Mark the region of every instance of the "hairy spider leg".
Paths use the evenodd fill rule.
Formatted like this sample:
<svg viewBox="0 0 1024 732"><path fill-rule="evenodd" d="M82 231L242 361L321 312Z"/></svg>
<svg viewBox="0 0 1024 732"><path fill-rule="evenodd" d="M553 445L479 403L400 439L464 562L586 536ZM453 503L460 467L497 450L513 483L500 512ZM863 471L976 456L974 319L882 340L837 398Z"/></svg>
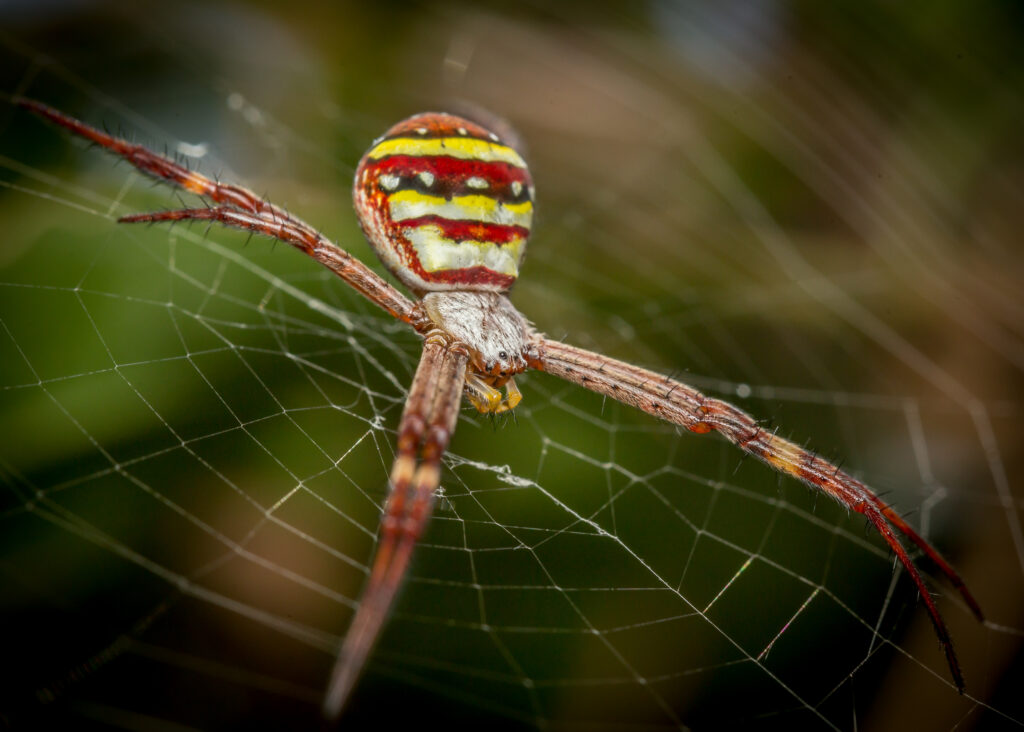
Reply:
<svg viewBox="0 0 1024 732"><path fill-rule="evenodd" d="M700 434L716 431L745 451L781 472L788 474L832 497L848 508L864 515L878 531L904 567L918 590L935 630L957 689L963 694L964 681L947 627L921 575L895 532L893 526L921 549L958 591L979 620L983 620L980 608L960 577L935 549L866 486L834 465L795 444L761 428L750 415L729 403L710 397L683 383L633 365L555 341L545 339L535 343L536 351L530 365L612 398Z"/></svg>
<svg viewBox="0 0 1024 732"><path fill-rule="evenodd" d="M359 261L315 231L293 218L285 220L270 220L258 215L224 206L206 208L175 210L125 215L119 218L119 223L152 223L197 220L216 222L228 227L252 231L292 245L339 276L355 290L399 320L417 326L418 322L416 306Z"/></svg>
<svg viewBox="0 0 1024 732"><path fill-rule="evenodd" d="M34 100L19 99L15 102L23 108L60 126L123 158L140 171L222 205L210 208L188 209L121 217L118 221L128 223L197 220L215 221L229 227L247 230L285 241L321 263L372 302L381 307L394 317L418 328L420 321L416 305L385 280L306 223L240 186L219 183L143 147L110 135Z"/></svg>
<svg viewBox="0 0 1024 732"><path fill-rule="evenodd" d="M331 720L338 718L366 662L400 586L414 548L429 518L440 477L440 461L455 428L469 355L463 350L449 347L443 338L428 336L399 427L398 452L391 474L391 487L380 530L380 540L372 568L355 615L346 635L332 673L323 707L324 716ZM417 450L422 460L416 468Z"/></svg>

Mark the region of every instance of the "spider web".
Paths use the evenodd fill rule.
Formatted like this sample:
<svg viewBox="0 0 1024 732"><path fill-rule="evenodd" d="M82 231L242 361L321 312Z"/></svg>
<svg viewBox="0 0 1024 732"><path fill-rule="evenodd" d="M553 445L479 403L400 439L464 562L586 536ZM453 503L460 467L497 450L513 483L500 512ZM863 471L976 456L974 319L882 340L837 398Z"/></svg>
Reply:
<svg viewBox="0 0 1024 732"><path fill-rule="evenodd" d="M16 727L47 721L131 728L313 725L334 652L351 617L373 552L399 414L419 351L418 339L297 252L220 229L115 226L118 214L180 205L173 194L9 105L23 93L177 155L206 172L265 191L374 267L349 205L353 165L372 138L401 116L465 99L508 116L522 131L538 192L536 232L513 302L547 334L682 377L832 457L890 501L960 570L988 616L980 625L945 584L932 582L964 668L968 693L959 697L911 583L864 521L710 437L697 438L539 373L526 375L516 420L487 421L466 408L445 465L441 502L349 713L353 725L437 718L450 725L568 729L963 727L1024 722L1020 699L1024 550L1020 521L1022 328L1020 218L1022 195L1020 20L989 10L944 8L922 26L898 11L737 2L726 9L655 2L631 11L586 6L586 20L522 5L513 17L431 4L397 18L356 4L300 19L232 5L137 11L7 8L0 43L0 223L0 453L5 682L0 713Z"/></svg>

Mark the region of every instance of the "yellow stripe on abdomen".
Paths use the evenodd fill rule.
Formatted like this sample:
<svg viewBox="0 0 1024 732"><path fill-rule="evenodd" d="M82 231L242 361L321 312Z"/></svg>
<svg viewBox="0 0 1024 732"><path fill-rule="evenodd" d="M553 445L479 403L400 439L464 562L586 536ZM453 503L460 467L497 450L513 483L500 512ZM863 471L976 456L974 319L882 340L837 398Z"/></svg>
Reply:
<svg viewBox="0 0 1024 732"><path fill-rule="evenodd" d="M502 162L526 169L526 163L514 149L501 144L473 138L463 137L423 138L402 138L383 139L366 155L371 159L378 159L393 155L402 155L422 157L429 156L446 156L460 159L475 160L486 162Z"/></svg>
<svg viewBox="0 0 1024 732"><path fill-rule="evenodd" d="M456 196L450 199L422 194L414 190L403 190L388 196L388 202L391 219L396 222L428 216L435 216L452 220L473 221L494 224L517 226L529 229L532 222L533 205L530 201L512 204L504 204L488 196L478 195Z"/></svg>

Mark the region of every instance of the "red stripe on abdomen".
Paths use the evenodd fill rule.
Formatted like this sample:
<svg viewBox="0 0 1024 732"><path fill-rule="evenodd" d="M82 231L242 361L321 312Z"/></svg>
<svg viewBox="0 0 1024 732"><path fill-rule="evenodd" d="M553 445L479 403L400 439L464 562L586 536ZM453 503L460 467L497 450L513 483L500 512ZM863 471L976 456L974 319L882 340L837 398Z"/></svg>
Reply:
<svg viewBox="0 0 1024 732"><path fill-rule="evenodd" d="M433 215L429 215L397 222L395 226L402 228L435 225L441 230L443 236L454 241L477 241L491 243L499 246L520 239L525 239L529 234L529 230L522 226L503 225L463 220L455 220Z"/></svg>
<svg viewBox="0 0 1024 732"><path fill-rule="evenodd" d="M503 162L489 162L472 159L464 159L442 156L419 156L397 155L376 160L365 167L374 176L390 174L412 179L421 173L428 173L435 177L429 189L434 194L445 197L470 193L490 196L503 201L516 200L519 196L511 189L512 183L519 183L525 190L531 183L529 175L524 169ZM472 188L465 183L472 177L480 178L488 183L487 188Z"/></svg>
<svg viewBox="0 0 1024 732"><path fill-rule="evenodd" d="M428 171L436 175L450 177L467 177L478 176L487 180L527 182L529 176L525 169L503 162L491 162L474 159L467 159L444 156L425 156L393 155L373 162L367 165L368 169L378 170L382 173L408 173L414 175L419 172Z"/></svg>
<svg viewBox="0 0 1024 732"><path fill-rule="evenodd" d="M477 286L493 286L503 291L511 287L516 277L500 274L481 266L475 266L466 268L451 270L442 270L431 272L420 271L420 276L427 281L454 285Z"/></svg>

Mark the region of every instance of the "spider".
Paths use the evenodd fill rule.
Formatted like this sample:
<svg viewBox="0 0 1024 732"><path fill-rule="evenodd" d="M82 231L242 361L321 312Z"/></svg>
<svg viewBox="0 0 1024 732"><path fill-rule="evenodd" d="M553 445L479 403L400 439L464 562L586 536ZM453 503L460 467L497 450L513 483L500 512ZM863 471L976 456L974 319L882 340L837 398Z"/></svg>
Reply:
<svg viewBox="0 0 1024 732"><path fill-rule="evenodd" d="M655 372L551 339L536 331L505 295L518 275L532 221L534 188L525 162L515 148L475 121L444 113L417 114L393 126L364 155L355 171L354 204L364 233L385 267L418 298L414 301L300 219L239 186L214 181L144 147L106 134L39 102L20 99L22 107L124 158L140 171L208 199L208 206L122 216L120 222L171 222L201 220L258 233L288 243L328 268L354 289L423 336L423 348L398 427L396 453L375 556L357 610L342 643L325 695L323 713L329 720L339 717L383 626L418 541L428 521L440 479L441 460L455 429L462 394L481 413L496 414L513 410L522 398L513 377L530 369L547 372L699 434L716 431L745 452L824 493L867 518L889 546L914 582L930 618L958 692L965 686L950 635L936 605L899 535L920 549L957 590L980 621L982 611L956 572L923 537L864 484L820 457L766 429L741 409Z"/></svg>

